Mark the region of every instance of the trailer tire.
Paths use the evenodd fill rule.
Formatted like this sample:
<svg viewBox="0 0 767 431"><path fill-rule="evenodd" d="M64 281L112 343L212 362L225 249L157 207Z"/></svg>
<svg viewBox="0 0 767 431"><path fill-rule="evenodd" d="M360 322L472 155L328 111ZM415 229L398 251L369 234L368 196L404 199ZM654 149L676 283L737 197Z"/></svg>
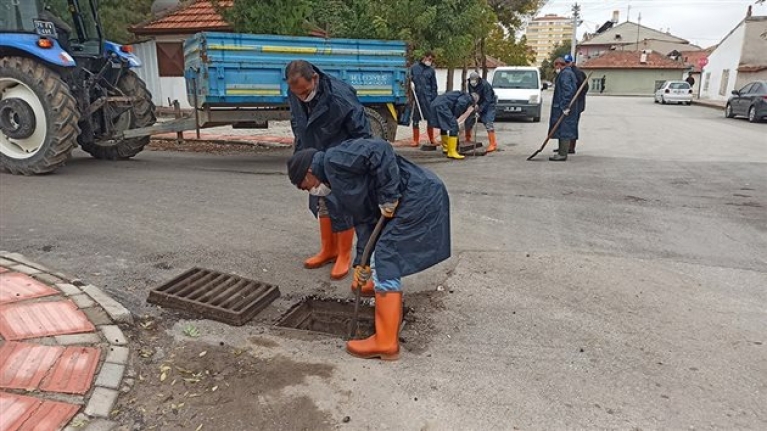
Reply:
<svg viewBox="0 0 767 431"><path fill-rule="evenodd" d="M31 175L49 173L65 164L76 145L76 139L80 131L78 127L79 113L76 102L67 85L56 72L30 58L14 57L2 57L0 61L0 102L3 108L0 114L8 117L0 122L7 131L0 130L0 167L13 174ZM11 138L10 134L15 134L16 138ZM22 120L16 117L29 117ZM33 123L34 130L28 126Z"/></svg>
<svg viewBox="0 0 767 431"><path fill-rule="evenodd" d="M375 110L369 107L365 107L364 110L367 117L370 123L371 129L372 134L374 138L378 138L383 139L389 141L394 140L389 138L389 131L386 120Z"/></svg>
<svg viewBox="0 0 767 431"><path fill-rule="evenodd" d="M391 141L395 141L399 125L394 117L391 112L386 105L376 107L376 110L386 122L387 140Z"/></svg>
<svg viewBox="0 0 767 431"><path fill-rule="evenodd" d="M146 87L145 83L132 71L126 71L116 85L126 96L137 97L132 110L127 111L122 115L129 115L129 120L117 119L127 124L127 130L151 126L156 123L155 108L151 94ZM131 158L141 152L150 141L151 136L119 140L110 139L94 142L85 142L82 138L79 142L83 150L87 152L97 159L112 160L119 160Z"/></svg>

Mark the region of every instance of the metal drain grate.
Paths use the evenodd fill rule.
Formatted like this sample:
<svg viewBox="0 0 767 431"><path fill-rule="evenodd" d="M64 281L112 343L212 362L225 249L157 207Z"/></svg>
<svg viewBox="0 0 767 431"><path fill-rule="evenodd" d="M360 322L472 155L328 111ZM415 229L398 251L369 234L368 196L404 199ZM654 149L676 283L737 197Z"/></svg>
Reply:
<svg viewBox="0 0 767 431"><path fill-rule="evenodd" d="M308 297L292 307L276 324L276 326L312 332L316 332L343 337L348 336L353 314L354 305L353 301L347 301ZM368 336L374 334L374 307L361 305L359 311L359 336Z"/></svg>
<svg viewBox="0 0 767 431"><path fill-rule="evenodd" d="M237 276L200 268L193 268L155 289L151 290L147 302L163 306L196 312L208 318L239 326L251 319L280 296L279 287L258 282Z"/></svg>

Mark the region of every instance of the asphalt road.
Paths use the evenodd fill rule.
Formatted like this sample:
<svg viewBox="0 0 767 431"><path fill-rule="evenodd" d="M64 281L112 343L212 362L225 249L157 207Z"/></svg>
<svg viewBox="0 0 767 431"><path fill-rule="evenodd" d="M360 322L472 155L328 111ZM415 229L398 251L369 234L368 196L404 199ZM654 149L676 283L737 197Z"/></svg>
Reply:
<svg viewBox="0 0 767 431"><path fill-rule="evenodd" d="M197 322L209 342L245 343L254 333L278 345L254 350L255 355L335 365L333 378L310 377L277 395L285 397L307 396L342 429L447 430L568 429L767 429L767 125L727 119L713 108L653 105L651 98L591 97L582 121L578 153L565 163L548 162L549 148L533 162L524 161L544 139L548 118L541 123L507 122L498 124L500 153L457 162L407 150L403 153L437 172L448 185L452 200L453 259L406 280L406 294L445 288L428 314L432 330L416 335L406 327L402 337L426 340L422 349L406 349L399 363L383 363L350 359L337 342L285 337L257 324L235 329L213 322ZM78 152L66 168L44 178L0 175L0 249L20 252L44 264L102 286L136 313L159 315L159 310L144 303L149 289L193 266L203 266L278 284L285 297L307 293L346 297L349 281L327 283L327 270L304 270L299 263L317 247L316 227L306 208L306 195L290 186L285 173L286 150L264 153L225 155L144 152L131 161L111 163L93 160Z"/></svg>

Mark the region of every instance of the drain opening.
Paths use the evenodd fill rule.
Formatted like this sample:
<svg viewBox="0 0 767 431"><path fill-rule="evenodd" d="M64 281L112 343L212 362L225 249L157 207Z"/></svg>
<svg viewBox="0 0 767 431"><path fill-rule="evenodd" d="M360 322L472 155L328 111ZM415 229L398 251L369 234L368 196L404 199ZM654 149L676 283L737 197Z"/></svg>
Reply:
<svg viewBox="0 0 767 431"><path fill-rule="evenodd" d="M354 301L310 297L304 299L287 311L275 326L326 334L344 338L348 337L354 310ZM357 337L368 337L374 333L374 308L362 302L359 308L359 329Z"/></svg>

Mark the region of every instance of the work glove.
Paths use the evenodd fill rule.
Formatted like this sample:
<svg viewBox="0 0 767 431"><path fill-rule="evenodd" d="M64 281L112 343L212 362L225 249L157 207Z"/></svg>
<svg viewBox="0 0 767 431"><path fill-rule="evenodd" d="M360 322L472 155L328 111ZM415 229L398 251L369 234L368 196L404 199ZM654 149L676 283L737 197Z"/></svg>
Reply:
<svg viewBox="0 0 767 431"><path fill-rule="evenodd" d="M354 267L353 282L355 289L363 287L370 280L372 276L372 272L370 266L366 265L358 265Z"/></svg>
<svg viewBox="0 0 767 431"><path fill-rule="evenodd" d="M565 109L563 112L565 116L569 116L570 112L570 109Z"/></svg>
<svg viewBox="0 0 767 431"><path fill-rule="evenodd" d="M399 204L398 200L392 203L386 203L379 205L380 210L382 215L387 218L392 218L394 215L395 210Z"/></svg>

